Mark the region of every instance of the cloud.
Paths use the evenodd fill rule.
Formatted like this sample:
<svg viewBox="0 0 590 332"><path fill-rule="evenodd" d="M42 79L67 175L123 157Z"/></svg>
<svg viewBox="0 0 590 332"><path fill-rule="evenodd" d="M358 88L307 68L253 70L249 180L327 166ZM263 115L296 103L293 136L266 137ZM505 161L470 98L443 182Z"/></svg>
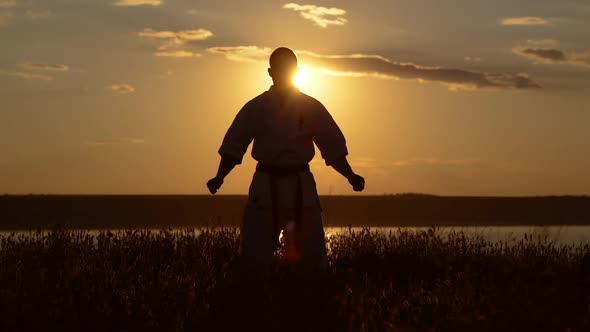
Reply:
<svg viewBox="0 0 590 332"><path fill-rule="evenodd" d="M31 80L39 80L50 81L54 79L54 77L50 75L39 73L40 71L47 72L65 72L69 71L69 66L61 64L54 64L36 63L27 62L21 63L16 65L26 71L6 71L0 70L0 75L15 77Z"/></svg>
<svg viewBox="0 0 590 332"><path fill-rule="evenodd" d="M212 53L224 55L228 60L246 62L250 62L267 61L273 49L267 47L249 46L231 46L229 47L211 47L206 50Z"/></svg>
<svg viewBox="0 0 590 332"><path fill-rule="evenodd" d="M103 140L96 140L88 141L84 142L84 144L89 146L96 147L100 147L110 145L134 144L142 144L146 142L146 140L145 139L137 138L119 138L121 139Z"/></svg>
<svg viewBox="0 0 590 332"><path fill-rule="evenodd" d="M13 12L9 11L5 12L0 12L0 25L8 24L14 17L15 15Z"/></svg>
<svg viewBox="0 0 590 332"><path fill-rule="evenodd" d="M138 6L142 6L146 5L153 6L158 6L162 5L163 1L161 0L119 0L115 2L112 5L125 7Z"/></svg>
<svg viewBox="0 0 590 332"><path fill-rule="evenodd" d="M161 78L165 79L170 78L173 74L174 73L170 70L168 70L166 71L160 75L158 76Z"/></svg>
<svg viewBox="0 0 590 332"><path fill-rule="evenodd" d="M494 88L514 88L521 89L540 88L538 84L529 79L528 75L521 73L516 74L510 73L492 73L436 66L424 66L412 63L405 63L393 61L378 55L355 54L349 55L320 55L309 52L299 52L311 61L329 70L342 75L359 76L370 76L382 78L406 79L444 83L454 90L467 89Z"/></svg>
<svg viewBox="0 0 590 332"><path fill-rule="evenodd" d="M525 89L540 88L540 85L534 82L525 73L494 73L475 71L437 66L424 66L412 63L397 62L378 55L357 54L343 55L323 55L306 51L297 51L299 58L308 64L313 65L328 74L340 76L363 77L367 76L379 78L394 79L403 79L443 83L453 90L483 89L484 88ZM235 61L267 61L268 57L272 50L270 48L253 46L237 46L233 47L218 47L208 48L209 53L222 54L228 59Z"/></svg>
<svg viewBox="0 0 590 332"><path fill-rule="evenodd" d="M34 20L37 19L47 18L47 17L51 16L52 12L49 10L43 10L37 11L28 9L25 13L25 16L29 18Z"/></svg>
<svg viewBox="0 0 590 332"><path fill-rule="evenodd" d="M204 29L184 30L176 31L156 30L147 28L137 34L141 37L159 40L161 39L163 43L156 48L155 55L162 57L175 57L179 58L198 57L202 55L186 49L187 42L194 41L199 41L207 39L214 35L211 31Z"/></svg>
<svg viewBox="0 0 590 332"><path fill-rule="evenodd" d="M585 66L590 66L590 52L587 53L577 54L572 55L570 60L577 64Z"/></svg>
<svg viewBox="0 0 590 332"><path fill-rule="evenodd" d="M483 61L483 59L479 57L465 56L464 59L465 61L470 62L479 62Z"/></svg>
<svg viewBox="0 0 590 332"><path fill-rule="evenodd" d="M190 40L204 40L214 35L211 31L204 29L185 30L175 31L159 31L147 28L137 34L141 37L145 37L163 39L171 39L175 40L179 42L184 42Z"/></svg>
<svg viewBox="0 0 590 332"><path fill-rule="evenodd" d="M505 18L500 21L500 24L509 26L514 25L524 26L537 25L548 25L549 21L546 19L539 17L532 17L528 16L530 17L515 17Z"/></svg>
<svg viewBox="0 0 590 332"><path fill-rule="evenodd" d="M155 55L161 57L174 57L181 58L198 57L202 56L201 54L192 52L191 51L181 50L173 50L169 51L165 50L159 50L155 52Z"/></svg>
<svg viewBox="0 0 590 332"><path fill-rule="evenodd" d="M19 71L4 71L0 70L0 75L14 77L30 80L36 80L49 81L53 80L53 77L48 75L32 73Z"/></svg>
<svg viewBox="0 0 590 332"><path fill-rule="evenodd" d="M531 59L540 61L545 62L563 62L567 60L566 56L564 52L558 49L544 48L520 48L518 47L513 49L514 53Z"/></svg>
<svg viewBox="0 0 590 332"><path fill-rule="evenodd" d="M136 89L132 85L128 84L114 84L108 87L108 88L115 93L120 94L129 94L134 93Z"/></svg>
<svg viewBox="0 0 590 332"><path fill-rule="evenodd" d="M288 3L283 6L284 9L289 9L299 13L305 19L309 20L313 22L320 27L325 28L331 25L341 26L347 23L347 19L341 16L346 15L346 11L342 9L333 7L331 8L307 4L308 5L301 5L294 3Z"/></svg>
<svg viewBox="0 0 590 332"><path fill-rule="evenodd" d="M482 164L481 160L476 158L456 159L449 159L427 158L414 158L416 159L411 159L395 161L391 163L392 166L401 167L423 165L431 165L435 166L439 165L454 166L473 166Z"/></svg>
<svg viewBox="0 0 590 332"><path fill-rule="evenodd" d="M12 8L16 6L16 0L0 0L0 8Z"/></svg>
<svg viewBox="0 0 590 332"><path fill-rule="evenodd" d="M383 167L384 164L376 159L367 157L358 157L356 158L350 158L350 161L349 159L350 164L356 168L378 168ZM323 165L325 164L318 159L313 160L317 160L317 164L319 165Z"/></svg>
<svg viewBox="0 0 590 332"><path fill-rule="evenodd" d="M416 158L392 161L364 157L358 158L349 159L350 164L356 169L362 170L363 173L382 176L386 176L392 172L400 172L426 170L433 170L446 171L457 170L466 171L487 166L488 164L478 158L448 159L444 159L433 157ZM322 164L321 160L316 158L311 162L312 167L321 169Z"/></svg>
<svg viewBox="0 0 590 332"><path fill-rule="evenodd" d="M66 72L70 70L69 66L61 64L56 64L34 63L27 63L29 62L25 63L18 64L18 66L29 70L40 70L47 71L62 72Z"/></svg>
<svg viewBox="0 0 590 332"><path fill-rule="evenodd" d="M556 48L545 48L523 47L514 47L512 50L514 54L530 59L535 63L544 64L566 64L585 67L590 67L590 53L568 53Z"/></svg>
<svg viewBox="0 0 590 332"><path fill-rule="evenodd" d="M556 47L559 45L559 41L554 39L541 39L539 40L528 40L527 39L526 44L531 47Z"/></svg>

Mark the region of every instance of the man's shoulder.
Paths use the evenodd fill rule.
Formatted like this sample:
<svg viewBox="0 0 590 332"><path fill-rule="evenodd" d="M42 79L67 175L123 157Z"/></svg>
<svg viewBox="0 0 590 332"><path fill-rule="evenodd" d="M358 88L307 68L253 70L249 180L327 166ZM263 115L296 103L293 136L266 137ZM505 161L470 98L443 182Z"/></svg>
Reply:
<svg viewBox="0 0 590 332"><path fill-rule="evenodd" d="M264 102L264 101L268 96L268 91L265 91L251 99L247 102L245 103L244 107L248 107L248 108L252 107L256 107L260 106L260 104Z"/></svg>
<svg viewBox="0 0 590 332"><path fill-rule="evenodd" d="M307 94L300 91L298 92L300 100L300 101L306 105L307 107L316 108L322 108L324 107L322 103L317 99Z"/></svg>
<svg viewBox="0 0 590 332"><path fill-rule="evenodd" d="M297 99L299 103L303 104L304 107L316 109L316 108L323 109L325 108L323 104L317 99L299 90L295 93L297 94ZM268 99L272 97L270 91L265 91L250 100L243 106L246 108L258 108L262 106Z"/></svg>

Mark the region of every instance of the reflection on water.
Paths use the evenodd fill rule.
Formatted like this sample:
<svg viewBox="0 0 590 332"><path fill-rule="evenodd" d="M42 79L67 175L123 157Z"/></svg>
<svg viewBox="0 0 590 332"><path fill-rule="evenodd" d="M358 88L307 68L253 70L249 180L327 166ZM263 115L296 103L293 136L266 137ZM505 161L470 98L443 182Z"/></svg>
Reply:
<svg viewBox="0 0 590 332"><path fill-rule="evenodd" d="M495 241L516 242L524 239L525 235L530 239L543 241L552 242L558 244L590 244L590 225L588 226L484 226L462 227L439 227L435 230L443 236L451 232L462 232L470 237L479 236L491 241ZM401 232L407 231L411 232L424 231L430 229L427 227L369 227L370 232L375 232L385 234ZM326 237L341 235L346 235L350 232L360 232L364 227L325 227ZM6 236L13 233L17 236L22 235L33 235L38 231L0 231L0 236ZM185 228L169 229L169 231L176 232L192 233L196 235L202 231L198 228L191 229ZM90 235L96 235L107 230L70 230L73 232L84 232ZM163 229L144 229L150 231L157 232ZM129 231L126 229L114 229L110 231Z"/></svg>

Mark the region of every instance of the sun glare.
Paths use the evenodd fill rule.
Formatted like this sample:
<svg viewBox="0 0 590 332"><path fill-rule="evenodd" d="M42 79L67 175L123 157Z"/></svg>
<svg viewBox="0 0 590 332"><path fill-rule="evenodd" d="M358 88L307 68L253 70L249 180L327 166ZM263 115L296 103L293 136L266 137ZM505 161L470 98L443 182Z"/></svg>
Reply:
<svg viewBox="0 0 590 332"><path fill-rule="evenodd" d="M305 67L299 66L296 74L293 79L293 83L299 88L304 88L309 80L309 75L308 71Z"/></svg>

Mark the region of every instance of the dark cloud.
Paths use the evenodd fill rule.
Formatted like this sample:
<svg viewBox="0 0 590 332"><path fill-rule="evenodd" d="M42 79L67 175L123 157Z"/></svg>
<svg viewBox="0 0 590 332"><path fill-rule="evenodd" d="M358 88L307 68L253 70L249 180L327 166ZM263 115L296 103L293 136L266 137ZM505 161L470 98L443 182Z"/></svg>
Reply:
<svg viewBox="0 0 590 332"><path fill-rule="evenodd" d="M578 64L586 66L590 66L590 53L585 53L587 54L576 54L572 56L572 61L573 61Z"/></svg>
<svg viewBox="0 0 590 332"><path fill-rule="evenodd" d="M406 79L439 82L447 85L452 89L458 90L462 89L507 88L523 89L540 88L540 85L531 80L526 74L502 73L492 73L475 71L437 66L423 66L412 63L406 63L396 62L381 56L360 54L344 55L323 55L306 51L297 51L298 56L303 62L321 68L325 73L341 76L369 76L381 78ZM268 48L253 46L238 46L234 47L216 47L208 49L209 52L225 55L228 59L236 61L267 61L269 55L272 50Z"/></svg>
<svg viewBox="0 0 590 332"><path fill-rule="evenodd" d="M559 62L566 61L566 57L565 53L558 49L544 48L519 48L514 51L525 56L530 56L533 58L538 58L544 60L555 62Z"/></svg>
<svg viewBox="0 0 590 332"><path fill-rule="evenodd" d="M423 66L412 63L406 63L396 62L380 56L368 55L349 55L325 56L307 52L299 52L311 62L317 63L323 67L341 74L359 75L430 81L448 84L453 89L505 88L516 88L520 89L533 88L540 88L538 84L529 79L527 75L523 74L499 73L491 73L444 67L440 66Z"/></svg>
<svg viewBox="0 0 590 332"><path fill-rule="evenodd" d="M578 66L590 66L590 53L568 53L556 48L542 48L520 47L513 48L513 53L530 59L537 63L554 64L568 64Z"/></svg>

